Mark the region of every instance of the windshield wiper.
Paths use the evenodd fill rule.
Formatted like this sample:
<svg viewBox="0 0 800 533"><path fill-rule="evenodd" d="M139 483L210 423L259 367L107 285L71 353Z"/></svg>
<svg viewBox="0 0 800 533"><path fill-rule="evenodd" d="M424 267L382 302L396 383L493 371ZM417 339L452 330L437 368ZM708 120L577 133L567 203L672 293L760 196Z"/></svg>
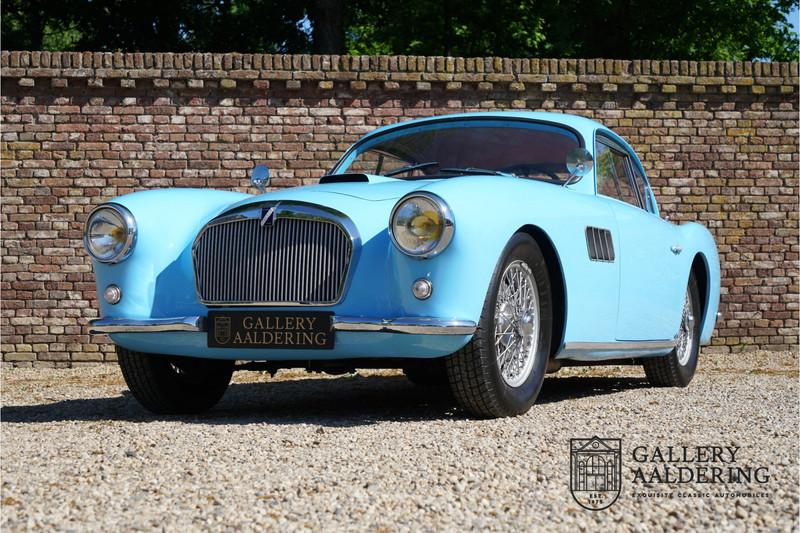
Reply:
<svg viewBox="0 0 800 533"><path fill-rule="evenodd" d="M383 174L383 176L389 177L392 176L415 170L439 165L439 163L435 161L431 161L429 162L419 163L399 168Z"/></svg>
<svg viewBox="0 0 800 533"><path fill-rule="evenodd" d="M455 168L449 167L440 169L441 172L445 172L454 173L465 175L471 175L486 174L491 175L513 177L517 177L512 173L510 173L497 170L472 167L460 168Z"/></svg>

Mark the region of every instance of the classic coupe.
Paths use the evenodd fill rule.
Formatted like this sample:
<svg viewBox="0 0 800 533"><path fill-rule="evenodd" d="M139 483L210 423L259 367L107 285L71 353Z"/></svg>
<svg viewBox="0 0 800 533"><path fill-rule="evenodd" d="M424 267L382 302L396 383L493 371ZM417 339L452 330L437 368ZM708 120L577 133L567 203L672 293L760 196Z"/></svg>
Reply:
<svg viewBox="0 0 800 533"><path fill-rule="evenodd" d="M413 383L449 385L455 400L467 411L482 418L525 414L536 400L546 374L566 365L608 363L641 364L652 385L686 387L696 371L700 345L709 342L716 323L720 291L719 259L711 233L699 223L674 224L662 218L640 159L621 137L595 121L562 113L495 112L437 116L378 128L355 143L316 185L265 192L270 170L257 164L250 179L262 194L190 189L151 190L122 196L96 207L87 218L83 243L93 259L101 318L91 321L90 332L110 334L125 381L142 406L156 413L187 413L207 410L223 396L234 370L296 368L342 374L360 368L401 368Z"/></svg>

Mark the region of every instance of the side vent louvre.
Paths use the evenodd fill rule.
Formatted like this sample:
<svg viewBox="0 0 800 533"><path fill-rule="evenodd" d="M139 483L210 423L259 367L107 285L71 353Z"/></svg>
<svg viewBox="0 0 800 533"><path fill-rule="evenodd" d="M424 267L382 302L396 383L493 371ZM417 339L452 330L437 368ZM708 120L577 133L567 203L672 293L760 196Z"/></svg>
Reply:
<svg viewBox="0 0 800 533"><path fill-rule="evenodd" d="M611 262L615 261L615 255L611 233L609 230L595 227L586 227L586 236L589 258L594 261Z"/></svg>

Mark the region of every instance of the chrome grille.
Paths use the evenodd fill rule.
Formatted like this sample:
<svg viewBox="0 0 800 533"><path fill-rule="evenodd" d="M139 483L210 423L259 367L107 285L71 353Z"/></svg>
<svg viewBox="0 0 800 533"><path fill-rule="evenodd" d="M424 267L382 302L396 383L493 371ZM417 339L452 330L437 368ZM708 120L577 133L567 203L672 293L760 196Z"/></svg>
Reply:
<svg viewBox="0 0 800 533"><path fill-rule="evenodd" d="M196 284L202 302L207 304L256 305L260 304L281 305L321 305L335 303L340 298L351 257L352 247L350 238L339 225L325 220L281 217L276 219L273 225L261 226L259 218L248 218L208 225L195 243L194 254Z"/></svg>

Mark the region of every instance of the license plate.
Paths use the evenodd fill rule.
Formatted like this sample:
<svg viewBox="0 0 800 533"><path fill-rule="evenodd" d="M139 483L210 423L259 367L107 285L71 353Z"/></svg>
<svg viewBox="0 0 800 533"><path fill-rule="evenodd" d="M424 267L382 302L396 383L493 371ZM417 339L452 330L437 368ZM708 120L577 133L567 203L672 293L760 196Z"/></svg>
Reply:
<svg viewBox="0 0 800 533"><path fill-rule="evenodd" d="M323 349L332 349L334 345L334 333L332 325L332 313L314 312L265 312L235 311L211 311L208 315L207 347L222 348Z"/></svg>

